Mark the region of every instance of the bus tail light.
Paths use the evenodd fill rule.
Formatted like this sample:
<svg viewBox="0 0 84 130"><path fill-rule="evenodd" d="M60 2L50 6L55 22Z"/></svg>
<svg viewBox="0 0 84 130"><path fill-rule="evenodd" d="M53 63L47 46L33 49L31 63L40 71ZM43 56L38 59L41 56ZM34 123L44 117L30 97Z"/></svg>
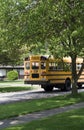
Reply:
<svg viewBox="0 0 84 130"><path fill-rule="evenodd" d="M31 74L27 71L25 71L25 75L29 75Z"/></svg>
<svg viewBox="0 0 84 130"><path fill-rule="evenodd" d="M41 76L46 76L46 71L43 71L41 74Z"/></svg>
<svg viewBox="0 0 84 130"><path fill-rule="evenodd" d="M42 80L46 80L46 71L42 71L41 76L42 76Z"/></svg>

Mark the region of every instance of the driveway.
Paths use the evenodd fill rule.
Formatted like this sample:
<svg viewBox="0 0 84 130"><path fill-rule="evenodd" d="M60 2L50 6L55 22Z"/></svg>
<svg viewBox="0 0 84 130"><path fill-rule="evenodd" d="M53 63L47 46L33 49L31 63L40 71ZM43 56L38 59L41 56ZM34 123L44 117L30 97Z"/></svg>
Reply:
<svg viewBox="0 0 84 130"><path fill-rule="evenodd" d="M42 89L41 88L39 85L33 86L35 89L34 90L30 90L26 91L28 90L24 91L14 92L0 93L0 104L4 104L18 101L27 100L35 99L46 98L57 96L58 96L71 93L71 91L67 92L63 92L57 89L55 89L51 92L46 92ZM3 86L3 85L6 86L13 86L11 87L16 86L16 87L19 86L28 86L30 85L25 85L21 83L22 84L16 84L18 83L13 84L9 83L3 84L4 83L1 84L0 82L0 86L4 87ZM83 89L79 89L78 91L80 92L84 92L84 86Z"/></svg>

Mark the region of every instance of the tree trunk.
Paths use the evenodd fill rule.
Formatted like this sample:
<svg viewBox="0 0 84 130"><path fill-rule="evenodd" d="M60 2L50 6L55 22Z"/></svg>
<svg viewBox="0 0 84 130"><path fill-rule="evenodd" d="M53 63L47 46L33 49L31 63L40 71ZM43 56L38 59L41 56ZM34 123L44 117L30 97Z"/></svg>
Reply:
<svg viewBox="0 0 84 130"><path fill-rule="evenodd" d="M77 78L76 65L76 55L74 55L71 57L72 61L72 95L77 95L78 94L77 85Z"/></svg>

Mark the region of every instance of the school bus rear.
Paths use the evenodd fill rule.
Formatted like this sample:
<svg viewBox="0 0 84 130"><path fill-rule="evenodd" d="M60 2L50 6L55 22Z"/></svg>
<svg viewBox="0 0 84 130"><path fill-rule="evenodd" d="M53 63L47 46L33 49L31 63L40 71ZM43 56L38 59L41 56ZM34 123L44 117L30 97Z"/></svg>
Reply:
<svg viewBox="0 0 84 130"><path fill-rule="evenodd" d="M46 58L38 56L32 56L28 59L30 60L26 59L28 60L25 60L24 65L24 83L29 84L40 84L40 85L45 83L46 81L47 83L46 79L46 75L43 74L46 74L46 70L47 72L46 67L46 62L47 64L46 59Z"/></svg>

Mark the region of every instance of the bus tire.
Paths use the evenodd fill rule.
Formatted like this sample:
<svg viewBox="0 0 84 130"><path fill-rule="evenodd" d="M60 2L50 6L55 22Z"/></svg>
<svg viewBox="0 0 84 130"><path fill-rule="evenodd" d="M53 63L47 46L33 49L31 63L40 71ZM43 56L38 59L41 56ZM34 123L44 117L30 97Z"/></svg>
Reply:
<svg viewBox="0 0 84 130"><path fill-rule="evenodd" d="M51 92L53 89L53 87L51 86L45 86L44 89L46 92Z"/></svg>
<svg viewBox="0 0 84 130"><path fill-rule="evenodd" d="M65 85L63 83L61 86L61 91L65 91Z"/></svg>
<svg viewBox="0 0 84 130"><path fill-rule="evenodd" d="M66 79L65 84L65 88L64 86L65 91L67 91L71 90L71 80L70 79Z"/></svg>
<svg viewBox="0 0 84 130"><path fill-rule="evenodd" d="M78 84L78 89L81 89L82 87L82 83L78 83L77 86Z"/></svg>
<svg viewBox="0 0 84 130"><path fill-rule="evenodd" d="M27 84L27 81L24 81L24 84Z"/></svg>

